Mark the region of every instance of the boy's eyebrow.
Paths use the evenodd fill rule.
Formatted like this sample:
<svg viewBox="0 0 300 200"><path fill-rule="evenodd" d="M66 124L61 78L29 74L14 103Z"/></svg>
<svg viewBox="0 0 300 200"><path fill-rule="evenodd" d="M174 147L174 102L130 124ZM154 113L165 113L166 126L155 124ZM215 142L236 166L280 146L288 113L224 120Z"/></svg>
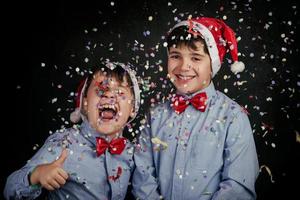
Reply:
<svg viewBox="0 0 300 200"><path fill-rule="evenodd" d="M174 50L171 50L170 49L169 54L175 53L180 54L180 52L176 50L172 49Z"/></svg>
<svg viewBox="0 0 300 200"><path fill-rule="evenodd" d="M194 52L189 55L196 56L205 57L205 55L201 53L196 53Z"/></svg>
<svg viewBox="0 0 300 200"><path fill-rule="evenodd" d="M205 55L201 53L197 53L193 52L188 55L195 56L205 57ZM169 54L181 54L179 51L175 50L170 50Z"/></svg>
<svg viewBox="0 0 300 200"><path fill-rule="evenodd" d="M132 92L132 90L133 86L131 85L125 85L127 86L123 85L122 84L122 83L118 86L121 87L130 92Z"/></svg>

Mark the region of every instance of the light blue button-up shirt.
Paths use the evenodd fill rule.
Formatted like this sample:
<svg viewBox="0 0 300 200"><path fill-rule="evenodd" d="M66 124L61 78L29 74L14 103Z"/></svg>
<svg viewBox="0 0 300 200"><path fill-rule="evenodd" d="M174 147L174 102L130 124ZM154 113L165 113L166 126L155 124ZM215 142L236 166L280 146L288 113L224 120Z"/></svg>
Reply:
<svg viewBox="0 0 300 200"><path fill-rule="evenodd" d="M254 139L248 118L245 112L239 105L222 93L215 90L212 82L208 87L198 92L206 92L208 97L206 112L201 112L197 110L192 106L188 106L184 112L178 115L174 111L171 107L169 102L162 104L151 110L148 119L150 121L144 128L139 138L139 143L136 148L134 156L136 164L136 168L133 174L133 194L141 199L156 199L163 198L167 200L196 200L220 199L224 200L247 199L256 199L255 183L258 173L258 163Z"/></svg>
<svg viewBox="0 0 300 200"><path fill-rule="evenodd" d="M60 156L62 149L62 144L69 149L68 156L63 166L64 170L70 175L65 185L59 189L49 192L49 199L76 199L80 200L87 199L97 199L101 200L112 199L117 200L125 198L130 176L134 166L132 158L133 154L133 146L128 140L125 148L121 155L111 154L107 151L97 158L95 149L96 142L95 137L103 136L92 129L87 121L84 121L80 128L72 128L57 132L49 137L41 148L25 166L19 170L14 172L8 177L4 192L5 199L33 199L39 196L41 192L41 187L33 187L29 185L28 175L37 165L52 162ZM118 178L117 173L120 166L122 170L121 176ZM110 179L107 177L116 177L116 180Z"/></svg>

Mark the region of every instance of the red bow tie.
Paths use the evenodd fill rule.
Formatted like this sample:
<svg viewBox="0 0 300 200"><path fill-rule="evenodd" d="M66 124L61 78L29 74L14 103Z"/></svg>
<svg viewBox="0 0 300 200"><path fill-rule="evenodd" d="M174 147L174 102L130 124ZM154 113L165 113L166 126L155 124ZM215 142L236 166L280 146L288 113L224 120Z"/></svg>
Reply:
<svg viewBox="0 0 300 200"><path fill-rule="evenodd" d="M186 98L181 95L177 95L173 98L172 99L172 103L171 105L172 107L175 111L178 114L182 113L188 106L191 103L194 107L195 108L200 111L203 112L205 111L206 107L207 96L205 92L202 92L189 99Z"/></svg>
<svg viewBox="0 0 300 200"><path fill-rule="evenodd" d="M99 156L104 153L107 148L111 154L121 154L123 151L126 145L126 139L124 138L120 138L114 139L110 142L108 143L105 139L98 137L96 139L96 148L97 156Z"/></svg>

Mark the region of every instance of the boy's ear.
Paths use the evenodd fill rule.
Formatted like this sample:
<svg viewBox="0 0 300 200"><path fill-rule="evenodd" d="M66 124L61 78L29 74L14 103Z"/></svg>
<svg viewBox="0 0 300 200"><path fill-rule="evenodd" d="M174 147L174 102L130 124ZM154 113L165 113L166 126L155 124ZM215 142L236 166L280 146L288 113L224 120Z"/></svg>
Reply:
<svg viewBox="0 0 300 200"><path fill-rule="evenodd" d="M88 103L87 102L87 98L85 97L83 98L82 107L83 110L86 114Z"/></svg>
<svg viewBox="0 0 300 200"><path fill-rule="evenodd" d="M131 118L133 118L135 114L134 109L135 111L134 106L131 110L130 115Z"/></svg>

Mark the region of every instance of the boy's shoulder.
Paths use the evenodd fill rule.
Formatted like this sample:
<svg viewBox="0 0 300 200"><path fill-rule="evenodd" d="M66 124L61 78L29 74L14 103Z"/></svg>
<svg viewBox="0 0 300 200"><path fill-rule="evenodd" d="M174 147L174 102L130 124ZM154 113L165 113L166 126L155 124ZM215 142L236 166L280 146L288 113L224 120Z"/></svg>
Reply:
<svg viewBox="0 0 300 200"><path fill-rule="evenodd" d="M225 109L227 109L229 113L232 113L233 115L242 114L248 114L248 112L244 107L239 104L234 100L222 92L218 90L216 90L216 101L219 105Z"/></svg>
<svg viewBox="0 0 300 200"><path fill-rule="evenodd" d="M149 109L149 113L151 117L159 115L159 116L168 115L172 112L172 109L170 100L165 100L167 101L158 103L154 106Z"/></svg>
<svg viewBox="0 0 300 200"><path fill-rule="evenodd" d="M154 112L159 111L159 112L163 111L166 112L172 109L170 105L171 104L170 100L165 100L167 101L157 103L157 104L150 108L150 112Z"/></svg>
<svg viewBox="0 0 300 200"><path fill-rule="evenodd" d="M80 131L78 127L74 126L73 127L67 128L62 128L58 130L57 130L49 136L48 137L46 141L47 142L56 142L56 143L69 141L74 139L79 135Z"/></svg>

